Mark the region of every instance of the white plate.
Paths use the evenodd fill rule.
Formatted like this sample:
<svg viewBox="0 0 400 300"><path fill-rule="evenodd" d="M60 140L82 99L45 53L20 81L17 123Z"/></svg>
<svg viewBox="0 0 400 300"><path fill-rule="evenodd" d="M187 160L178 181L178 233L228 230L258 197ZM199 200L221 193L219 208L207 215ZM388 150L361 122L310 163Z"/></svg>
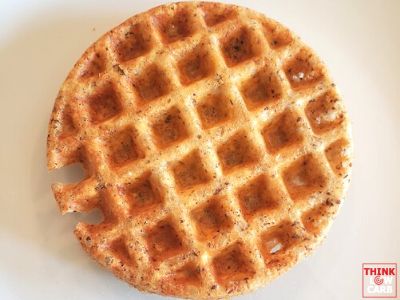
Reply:
<svg viewBox="0 0 400 300"><path fill-rule="evenodd" d="M130 288L99 267L81 249L72 232L74 225L81 217L72 215L61 217L52 196L50 185L53 181L77 178L78 172L71 168L48 175L45 158L47 123L59 87L70 68L83 51L103 33L128 17L161 3L157 1L42 1L4 1L0 2L0 130L2 141L0 148L0 299L162 299L157 296L145 295ZM301 36L326 62L341 92L353 123L353 133L355 144L355 158L352 182L347 198L324 244L318 248L315 254L266 287L246 296L241 299L361 299L361 262L400 262L400 76L400 0L372 1L363 0L351 1L236 1L242 5L246 5L280 21Z"/></svg>

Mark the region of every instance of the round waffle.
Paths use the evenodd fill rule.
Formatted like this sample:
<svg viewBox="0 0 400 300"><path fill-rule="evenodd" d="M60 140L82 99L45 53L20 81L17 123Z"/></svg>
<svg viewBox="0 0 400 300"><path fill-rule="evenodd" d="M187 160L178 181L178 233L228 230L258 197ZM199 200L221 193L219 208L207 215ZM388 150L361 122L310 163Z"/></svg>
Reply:
<svg viewBox="0 0 400 300"><path fill-rule="evenodd" d="M48 168L52 170L74 163L82 163L86 171L86 179L74 184L57 183L53 185L54 194L62 213L86 212L98 207L105 218L100 224L78 223L75 232L83 247L94 259L139 290L188 298L217 298L241 294L265 284L290 268L320 242L340 206L348 182L351 163L351 144L348 119L339 96L324 66L316 55L285 27L261 14L238 6L215 3L188 2L164 5L132 17L103 36L86 51L75 65L60 89L50 121L48 140Z"/></svg>

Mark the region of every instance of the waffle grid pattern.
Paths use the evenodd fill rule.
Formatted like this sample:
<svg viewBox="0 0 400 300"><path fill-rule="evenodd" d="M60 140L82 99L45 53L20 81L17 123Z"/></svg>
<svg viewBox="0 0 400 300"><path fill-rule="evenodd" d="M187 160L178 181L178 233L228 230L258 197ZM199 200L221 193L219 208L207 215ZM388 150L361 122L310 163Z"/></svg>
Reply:
<svg viewBox="0 0 400 300"><path fill-rule="evenodd" d="M53 189L62 212L85 212L97 207L104 213L104 222L96 225L79 223L75 231L84 248L102 264L113 270L117 275L140 289L158 293L197 298L220 297L242 293L272 279L292 265L321 239L343 196L350 164L348 126L344 110L323 66L312 52L287 30L273 21L243 8L211 3L180 3L160 7L130 19L103 37L88 50L72 71L60 92L50 125L49 148L49 168L58 168L74 162L82 161L87 169L87 179L77 184L54 184Z"/></svg>

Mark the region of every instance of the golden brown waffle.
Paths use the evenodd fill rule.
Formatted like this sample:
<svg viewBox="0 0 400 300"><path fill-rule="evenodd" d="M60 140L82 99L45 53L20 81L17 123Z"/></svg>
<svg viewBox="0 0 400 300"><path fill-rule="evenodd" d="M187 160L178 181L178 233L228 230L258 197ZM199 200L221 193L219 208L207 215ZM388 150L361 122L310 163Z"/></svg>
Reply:
<svg viewBox="0 0 400 300"><path fill-rule="evenodd" d="M75 232L84 247L95 260L138 289L154 293L191 298L216 298L241 294L265 284L292 266L322 239L344 196L351 164L351 145L348 120L335 87L317 56L294 35L278 23L256 12L232 5L190 2L164 5L133 17L104 35L87 50L76 64L61 88L55 104L49 128L48 145L48 169L55 169L77 162L83 163L87 172L84 180L75 184L53 184L53 190L62 213L86 212L99 207L105 218L100 224L78 223Z"/></svg>

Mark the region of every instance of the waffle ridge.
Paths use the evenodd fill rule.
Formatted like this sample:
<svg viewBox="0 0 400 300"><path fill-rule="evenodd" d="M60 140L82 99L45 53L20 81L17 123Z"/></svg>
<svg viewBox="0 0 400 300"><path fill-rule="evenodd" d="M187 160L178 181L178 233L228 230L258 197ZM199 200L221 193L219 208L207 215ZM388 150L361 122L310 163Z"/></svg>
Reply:
<svg viewBox="0 0 400 300"><path fill-rule="evenodd" d="M348 118L339 95L325 67L313 51L285 27L261 14L238 6L207 2L180 2L157 7L129 19L103 36L85 52L67 77L57 97L49 126L48 147L48 169L57 169L73 163L83 163L87 175L81 182L69 184L54 183L53 191L62 213L87 212L98 207L105 217L100 224L77 223L75 233L83 247L94 259L125 281L142 291L193 299L212 299L238 295L262 286L289 269L321 242L341 204L348 184L351 167L352 147Z"/></svg>

